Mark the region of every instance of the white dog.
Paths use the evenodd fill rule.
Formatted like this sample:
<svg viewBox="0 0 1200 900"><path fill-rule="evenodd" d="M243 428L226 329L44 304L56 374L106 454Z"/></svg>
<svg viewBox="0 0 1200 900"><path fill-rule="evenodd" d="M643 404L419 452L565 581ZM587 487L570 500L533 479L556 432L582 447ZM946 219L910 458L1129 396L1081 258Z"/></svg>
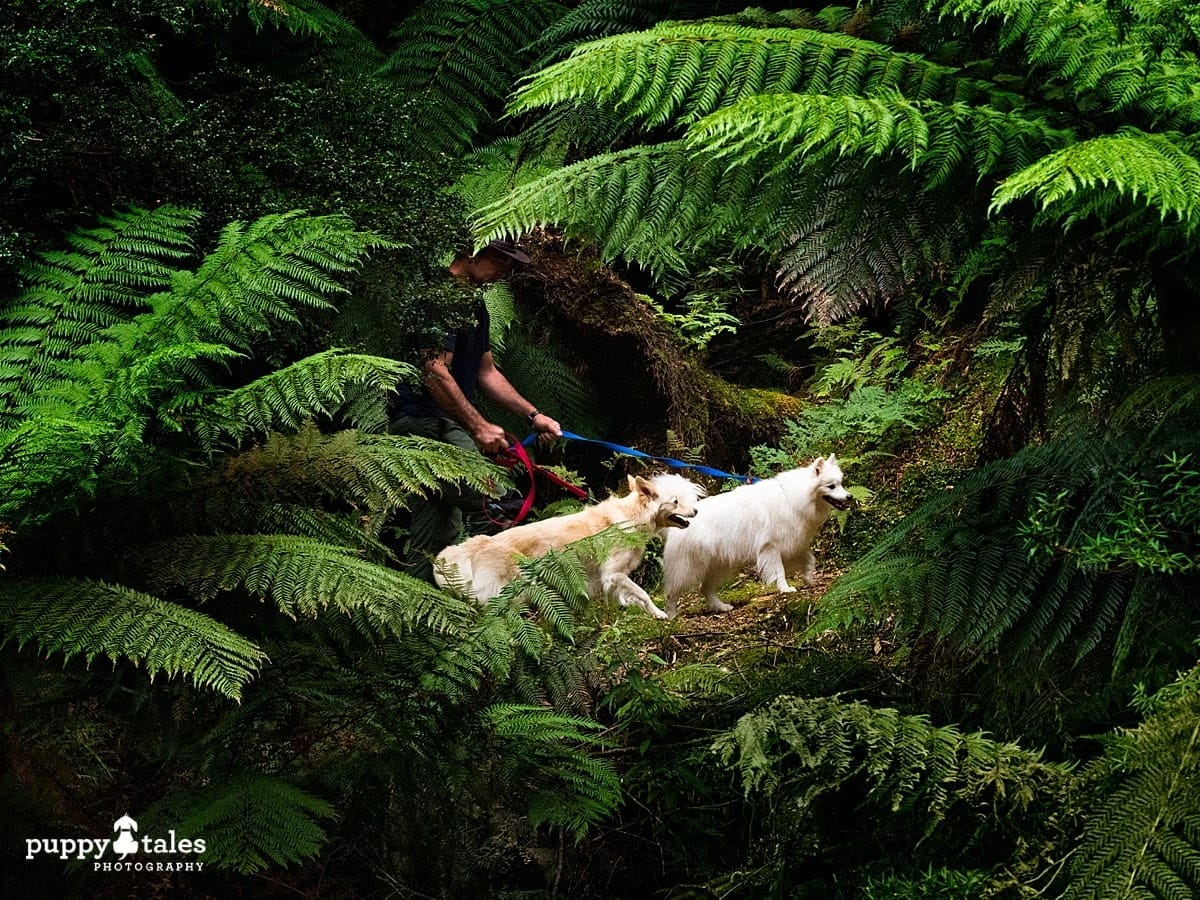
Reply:
<svg viewBox="0 0 1200 900"><path fill-rule="evenodd" d="M519 558L536 558L614 526L628 532L649 536L687 527L697 511L697 501L704 495L701 488L682 476L664 473L649 479L629 476L629 494L619 497L612 497L578 512L517 526L493 535L478 535L439 553L434 573L438 586L456 585L482 604L496 596L517 575ZM589 595L613 597L622 605L638 605L657 619L668 615L655 605L647 593L629 577L644 557L644 542L633 547L623 541L611 547L602 559L583 559L587 569Z"/></svg>
<svg viewBox="0 0 1200 900"><path fill-rule="evenodd" d="M813 584L815 559L810 546L834 508L847 509L853 500L842 484L843 474L834 455L817 459L806 467L789 470L770 478L706 498L698 503L698 514L687 531L666 534L663 555L663 578L668 616L675 617L678 599L683 593L699 584L712 612L727 612L733 608L719 599L716 590L740 570L754 563L761 581L773 582L779 592L794 592L787 579L788 572L801 574L807 587Z"/></svg>

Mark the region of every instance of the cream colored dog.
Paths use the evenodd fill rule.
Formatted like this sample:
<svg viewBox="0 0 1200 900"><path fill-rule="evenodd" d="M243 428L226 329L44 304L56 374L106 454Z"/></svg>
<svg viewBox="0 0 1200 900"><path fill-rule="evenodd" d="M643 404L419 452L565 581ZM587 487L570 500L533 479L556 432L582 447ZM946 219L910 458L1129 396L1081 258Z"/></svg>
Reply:
<svg viewBox="0 0 1200 900"><path fill-rule="evenodd" d="M434 575L439 586L456 585L481 604L496 596L517 575L520 558L537 558L615 526L624 531L648 536L676 528L686 528L697 510L696 504L704 491L683 476L667 473L648 479L629 475L629 493L619 497L614 496L578 512L517 526L493 535L478 535L438 553ZM644 543L633 546L618 541L598 559L583 558L587 570L589 595L612 597L623 606L638 605L654 618L666 618L666 613L656 606L647 593L629 577L644 557Z"/></svg>

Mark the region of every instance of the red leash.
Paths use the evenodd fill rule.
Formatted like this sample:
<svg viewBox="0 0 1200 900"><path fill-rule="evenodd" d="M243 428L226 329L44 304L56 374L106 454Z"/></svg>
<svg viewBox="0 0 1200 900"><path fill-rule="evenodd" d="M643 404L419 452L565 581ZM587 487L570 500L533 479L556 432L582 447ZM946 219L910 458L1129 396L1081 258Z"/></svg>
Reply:
<svg viewBox="0 0 1200 900"><path fill-rule="evenodd" d="M524 467L529 476L529 490L523 501L521 508L513 519L506 523L491 517L485 509L485 514L494 524L509 527L520 523L527 516L533 505L536 494L536 476L540 474L551 482L566 490L582 501L587 499L587 491L567 481L551 471L534 463L528 453L523 443L517 440L511 435L506 435L510 442L504 453L509 459L502 458L497 460L500 464L514 468L518 463Z"/></svg>

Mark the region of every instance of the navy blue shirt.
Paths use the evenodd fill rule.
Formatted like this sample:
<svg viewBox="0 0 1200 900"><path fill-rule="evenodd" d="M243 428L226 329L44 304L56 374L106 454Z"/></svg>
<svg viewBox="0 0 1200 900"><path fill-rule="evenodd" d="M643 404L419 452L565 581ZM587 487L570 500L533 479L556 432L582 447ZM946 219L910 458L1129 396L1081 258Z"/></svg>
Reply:
<svg viewBox="0 0 1200 900"><path fill-rule="evenodd" d="M476 309L476 322L472 325L465 326L445 336L440 349L453 354L449 369L452 377L466 398L473 401L478 389L478 379L483 355L490 349L490 318L485 304L479 303ZM393 413L422 418L435 417L450 418L425 391L402 383L397 389L398 398L393 403Z"/></svg>

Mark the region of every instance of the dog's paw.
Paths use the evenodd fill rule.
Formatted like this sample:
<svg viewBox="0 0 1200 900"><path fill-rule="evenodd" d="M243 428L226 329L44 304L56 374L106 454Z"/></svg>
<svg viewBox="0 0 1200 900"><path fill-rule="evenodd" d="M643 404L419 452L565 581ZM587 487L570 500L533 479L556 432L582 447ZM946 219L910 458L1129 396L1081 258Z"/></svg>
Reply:
<svg viewBox="0 0 1200 900"><path fill-rule="evenodd" d="M782 594L788 594L797 592L797 588L790 585L785 585L778 588L778 592Z"/></svg>
<svg viewBox="0 0 1200 900"><path fill-rule="evenodd" d="M724 613L732 611L734 607L727 603L717 600L719 601L710 601L709 606L710 612L717 613Z"/></svg>
<svg viewBox="0 0 1200 900"><path fill-rule="evenodd" d="M672 617L666 612L652 604L645 609L647 613L654 618L664 620Z"/></svg>

